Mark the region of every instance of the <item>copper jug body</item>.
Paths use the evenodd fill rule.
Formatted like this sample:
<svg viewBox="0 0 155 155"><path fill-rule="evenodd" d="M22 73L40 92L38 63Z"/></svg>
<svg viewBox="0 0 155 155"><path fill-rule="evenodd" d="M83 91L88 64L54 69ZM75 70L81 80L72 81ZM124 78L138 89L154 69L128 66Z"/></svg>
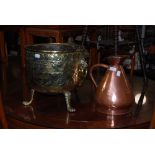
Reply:
<svg viewBox="0 0 155 155"><path fill-rule="evenodd" d="M113 115L118 115L125 114L129 113L134 102L134 97L132 89L130 84L127 78L123 68L121 65L121 64L126 57L127 56L110 56L108 59L110 66L109 66L105 64L97 64L92 66L90 70L90 76L96 88L96 102L97 100L96 108L97 112ZM94 78L92 73L95 67L103 67L107 69L104 75L98 85L97 84Z"/></svg>

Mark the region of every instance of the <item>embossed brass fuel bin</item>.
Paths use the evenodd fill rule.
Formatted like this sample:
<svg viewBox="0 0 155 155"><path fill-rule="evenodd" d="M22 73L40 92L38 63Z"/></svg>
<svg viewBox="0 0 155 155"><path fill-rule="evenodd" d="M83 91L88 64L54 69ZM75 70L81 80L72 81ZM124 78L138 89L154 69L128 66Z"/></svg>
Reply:
<svg viewBox="0 0 155 155"><path fill-rule="evenodd" d="M79 45L74 44L62 43L48 43L46 44L39 44L31 45L26 47L26 67L27 73L31 88L32 88L31 100L29 101L24 101L23 103L24 105L28 105L32 102L33 98L34 91L36 91L44 93L64 93L66 101L67 109L70 113L75 111L75 109L71 107L70 101L71 97L71 91L75 89L77 86L81 85L87 74L87 66L88 54L85 48Z"/></svg>

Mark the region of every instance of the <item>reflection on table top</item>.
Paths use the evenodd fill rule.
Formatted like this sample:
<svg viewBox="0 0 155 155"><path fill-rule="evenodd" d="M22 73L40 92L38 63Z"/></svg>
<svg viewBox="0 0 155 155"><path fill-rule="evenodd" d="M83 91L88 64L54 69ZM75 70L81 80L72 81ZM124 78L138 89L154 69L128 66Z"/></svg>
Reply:
<svg viewBox="0 0 155 155"><path fill-rule="evenodd" d="M127 115L117 116L111 116L100 114L95 111L95 103L94 99L95 91L93 86L89 78L85 81L83 85L77 89L77 94L74 92L72 92L72 104L76 107L77 111L74 113L68 113L66 110L64 95L60 94L45 94L36 92L35 94L33 103L29 106L24 106L22 103L24 93L28 90L29 91L25 76L21 70L21 69L16 66L6 67L1 65L1 86L5 104L5 108L10 127L13 128L147 128L149 124L151 119L154 101L154 97L155 81L149 81L149 86L146 95L146 103L142 107L139 113L136 117L133 116L133 112L136 107L136 103L133 107L131 113ZM134 77L133 90L135 95L141 92L142 86L142 77Z"/></svg>

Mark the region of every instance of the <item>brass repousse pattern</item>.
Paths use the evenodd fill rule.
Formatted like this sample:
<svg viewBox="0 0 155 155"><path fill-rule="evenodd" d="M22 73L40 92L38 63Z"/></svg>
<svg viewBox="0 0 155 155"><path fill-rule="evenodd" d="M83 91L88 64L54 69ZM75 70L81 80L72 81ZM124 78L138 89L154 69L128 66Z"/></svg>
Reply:
<svg viewBox="0 0 155 155"><path fill-rule="evenodd" d="M52 44L41 44L29 46L26 49L26 63L28 76L30 84L34 89L40 92L56 92L54 93L69 91L73 90L76 86L78 86L82 83L85 78L87 74L87 63L86 58L87 60L88 55L85 49L79 46L72 44L59 43L56 43ZM51 51L49 50L52 49Z"/></svg>

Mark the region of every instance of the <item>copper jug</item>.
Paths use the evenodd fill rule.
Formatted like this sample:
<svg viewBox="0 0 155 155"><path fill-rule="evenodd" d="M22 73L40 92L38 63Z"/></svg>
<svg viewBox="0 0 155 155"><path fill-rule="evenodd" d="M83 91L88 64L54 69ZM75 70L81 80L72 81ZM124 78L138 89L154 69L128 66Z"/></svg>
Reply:
<svg viewBox="0 0 155 155"><path fill-rule="evenodd" d="M115 56L112 56L108 57L109 66L105 64L96 64L91 67L90 71L90 75L91 79L94 84L96 88L96 111L102 113L113 115L118 115L125 114L129 113L134 102L134 97L132 89L130 84L127 78L124 70L122 66L121 65L127 56L123 55L119 55ZM92 73L95 67L96 68L98 67L103 67L107 69L104 75L98 85L97 84L94 78Z"/></svg>

